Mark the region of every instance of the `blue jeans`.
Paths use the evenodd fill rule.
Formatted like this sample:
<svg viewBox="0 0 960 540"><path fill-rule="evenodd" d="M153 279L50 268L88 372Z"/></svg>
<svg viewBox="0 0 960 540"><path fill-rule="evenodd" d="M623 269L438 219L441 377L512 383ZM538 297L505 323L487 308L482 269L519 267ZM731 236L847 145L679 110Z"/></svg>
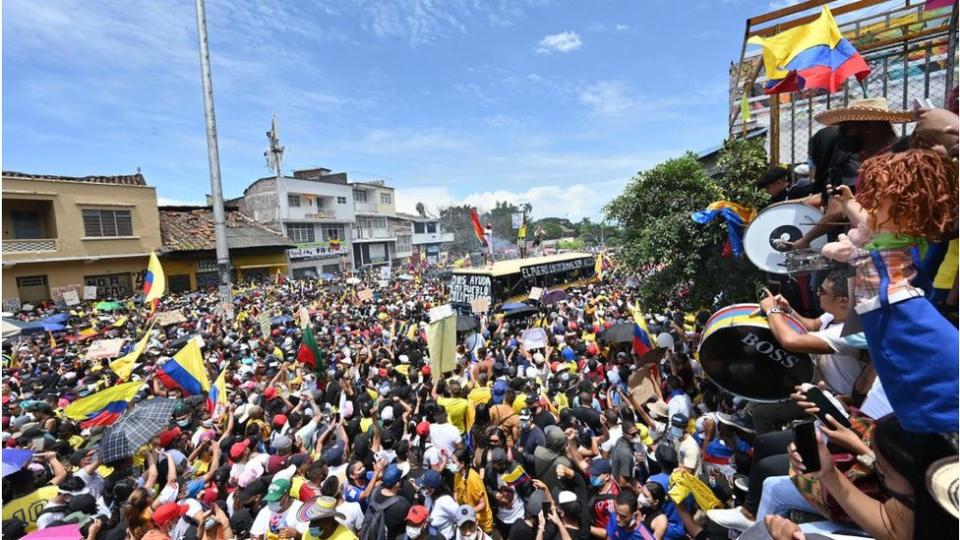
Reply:
<svg viewBox="0 0 960 540"><path fill-rule="evenodd" d="M756 521L762 523L765 516L769 514L782 514L791 510L798 510L815 514L819 514L818 510L807 501L792 482L789 476L775 476L764 479L760 502L756 516Z"/></svg>

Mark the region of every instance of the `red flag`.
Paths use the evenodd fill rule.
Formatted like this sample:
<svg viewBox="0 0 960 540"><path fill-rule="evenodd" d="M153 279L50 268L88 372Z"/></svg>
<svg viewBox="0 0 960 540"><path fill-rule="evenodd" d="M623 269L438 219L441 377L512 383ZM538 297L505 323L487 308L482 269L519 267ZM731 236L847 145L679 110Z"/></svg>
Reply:
<svg viewBox="0 0 960 540"><path fill-rule="evenodd" d="M311 328L308 324L303 330L303 335L302 342L298 351L296 359L301 362L309 366L316 371L322 369L321 355Z"/></svg>
<svg viewBox="0 0 960 540"><path fill-rule="evenodd" d="M475 208L470 208L470 214L472 223L474 230L475 235L482 245L482 246L487 247L487 243L485 239L485 231L478 214Z"/></svg>

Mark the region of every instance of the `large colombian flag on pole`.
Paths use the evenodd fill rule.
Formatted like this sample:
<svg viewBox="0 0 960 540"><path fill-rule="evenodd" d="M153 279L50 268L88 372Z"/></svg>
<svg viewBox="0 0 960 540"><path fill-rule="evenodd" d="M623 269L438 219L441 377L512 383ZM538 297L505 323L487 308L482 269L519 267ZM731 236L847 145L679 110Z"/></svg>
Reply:
<svg viewBox="0 0 960 540"><path fill-rule="evenodd" d="M226 374L225 368L219 375L210 389L207 401L207 408L209 413L215 418L221 415L226 410L229 405L227 394L226 382L225 378Z"/></svg>
<svg viewBox="0 0 960 540"><path fill-rule="evenodd" d="M113 424L123 413L128 407L129 403L146 382L140 381L135 381L111 387L75 401L62 410L64 415L69 418L81 421L80 426L84 429L95 426L107 426Z"/></svg>
<svg viewBox="0 0 960 540"><path fill-rule="evenodd" d="M164 295L166 287L165 278L162 267L157 257L155 252L151 252L147 270L144 280L144 293L145 295L144 302L152 302L159 299Z"/></svg>
<svg viewBox="0 0 960 540"><path fill-rule="evenodd" d="M823 6L820 16L813 21L767 38L756 36L749 38L748 43L763 46L763 56L766 75L769 80L765 90L766 94L774 94L812 89L825 89L832 93L840 90L848 77L855 76L861 81L871 72L869 67L859 53L841 33L828 7Z"/></svg>
<svg viewBox="0 0 960 540"><path fill-rule="evenodd" d="M172 389L179 389L186 395L197 395L210 390L210 384L196 335L171 359L167 360L156 373L157 379L166 387Z"/></svg>

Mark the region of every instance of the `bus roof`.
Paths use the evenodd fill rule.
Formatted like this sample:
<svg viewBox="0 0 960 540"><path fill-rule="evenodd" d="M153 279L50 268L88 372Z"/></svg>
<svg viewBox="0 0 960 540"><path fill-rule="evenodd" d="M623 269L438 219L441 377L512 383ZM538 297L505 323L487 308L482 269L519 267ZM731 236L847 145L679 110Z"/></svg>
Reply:
<svg viewBox="0 0 960 540"><path fill-rule="evenodd" d="M495 262L492 267L487 266L483 267L456 269L452 270L453 274L482 275L489 275L495 277L520 273L523 267L549 263L566 261L584 258L594 258L592 254L580 252L571 252L562 254L546 256L513 259Z"/></svg>

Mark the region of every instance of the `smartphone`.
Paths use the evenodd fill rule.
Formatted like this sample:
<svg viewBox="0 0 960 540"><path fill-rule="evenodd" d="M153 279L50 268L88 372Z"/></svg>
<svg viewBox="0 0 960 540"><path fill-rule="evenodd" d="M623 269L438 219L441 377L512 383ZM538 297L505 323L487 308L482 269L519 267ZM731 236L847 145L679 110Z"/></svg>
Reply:
<svg viewBox="0 0 960 540"><path fill-rule="evenodd" d="M814 422L810 421L796 424L793 429L794 433L794 443L798 453L807 472L811 472L818 471L821 466L819 458L818 445L816 437L816 430Z"/></svg>
<svg viewBox="0 0 960 540"><path fill-rule="evenodd" d="M818 387L809 383L801 384L801 390L810 402L814 403L820 409L816 415L819 420L826 426L830 427L831 425L826 418L828 414L846 428L851 428L851 423L844 407L830 392L822 390Z"/></svg>
<svg viewBox="0 0 960 540"><path fill-rule="evenodd" d="M548 501L544 501L542 506L542 510L544 515L547 516L551 513L551 509L552 507L550 502Z"/></svg>

